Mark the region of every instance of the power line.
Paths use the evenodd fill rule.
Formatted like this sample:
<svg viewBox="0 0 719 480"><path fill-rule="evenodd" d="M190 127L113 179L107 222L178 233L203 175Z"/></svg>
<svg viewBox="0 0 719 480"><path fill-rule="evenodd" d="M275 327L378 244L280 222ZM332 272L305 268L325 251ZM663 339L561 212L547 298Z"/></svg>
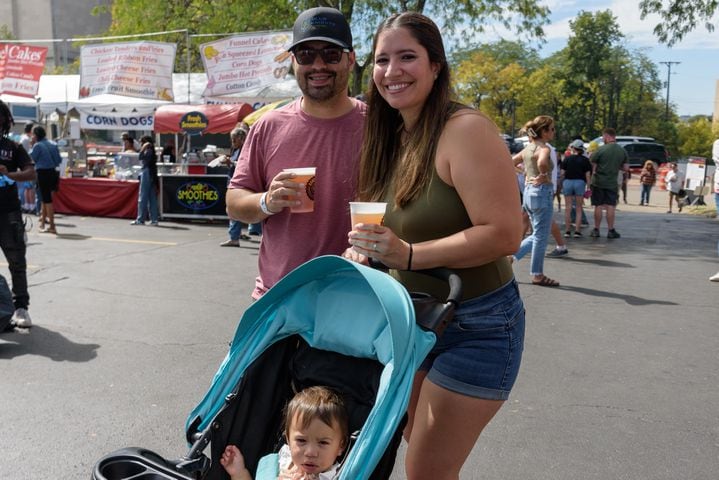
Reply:
<svg viewBox="0 0 719 480"><path fill-rule="evenodd" d="M679 64L682 62L672 61L658 62L668 67L667 86L666 103L665 116L665 121L668 121L669 117L669 101L670 85L670 81L671 69L673 64Z"/></svg>
<svg viewBox="0 0 719 480"><path fill-rule="evenodd" d="M78 37L58 39L23 39L1 40L2 43L54 43L66 41L76 43L74 42L93 41L112 40L142 37L146 37L163 35L175 33L183 33L188 32L188 29L180 29L176 30L172 30L159 32L142 33L112 36L82 37Z"/></svg>

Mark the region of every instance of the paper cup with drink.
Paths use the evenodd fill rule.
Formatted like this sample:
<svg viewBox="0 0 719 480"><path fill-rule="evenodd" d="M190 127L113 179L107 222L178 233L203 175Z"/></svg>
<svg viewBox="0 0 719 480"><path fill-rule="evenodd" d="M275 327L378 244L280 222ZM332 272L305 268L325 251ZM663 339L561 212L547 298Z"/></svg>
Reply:
<svg viewBox="0 0 719 480"><path fill-rule="evenodd" d="M350 202L350 207L351 223L353 227L358 223L382 225L387 205L385 202Z"/></svg>
<svg viewBox="0 0 719 480"><path fill-rule="evenodd" d="M291 207L291 212L296 213L303 213L312 212L314 208L315 177L316 167L303 167L301 168L293 168L283 169L283 172L288 173L294 173L295 177L291 179L293 182L304 184L304 188L299 194L298 199L301 203L300 205Z"/></svg>

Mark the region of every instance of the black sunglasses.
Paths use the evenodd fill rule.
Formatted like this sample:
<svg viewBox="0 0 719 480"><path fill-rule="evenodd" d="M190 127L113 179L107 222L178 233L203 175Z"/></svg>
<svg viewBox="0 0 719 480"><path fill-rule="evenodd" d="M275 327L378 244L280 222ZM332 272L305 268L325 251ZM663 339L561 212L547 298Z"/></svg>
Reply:
<svg viewBox="0 0 719 480"><path fill-rule="evenodd" d="M318 54L319 54L325 64L337 64L341 61L343 53L348 53L350 49L346 49L339 47L326 47L321 49L305 48L296 48L292 53L299 65L310 65L314 63Z"/></svg>

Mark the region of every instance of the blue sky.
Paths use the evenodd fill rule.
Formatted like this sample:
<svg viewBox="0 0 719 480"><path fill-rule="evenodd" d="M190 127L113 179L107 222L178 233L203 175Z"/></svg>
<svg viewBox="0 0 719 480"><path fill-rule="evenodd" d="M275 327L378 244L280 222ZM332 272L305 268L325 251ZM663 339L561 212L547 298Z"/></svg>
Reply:
<svg viewBox="0 0 719 480"><path fill-rule="evenodd" d="M670 48L660 44L651 32L660 19L656 16L640 20L639 0L606 0L602 1L590 0L581 1L571 0L539 0L551 9L551 24L545 27L545 31L547 42L540 51L540 55L546 56L566 46L566 40L571 32L569 22L582 10L592 12L603 10L611 10L626 38L626 46L633 50L640 49L658 65L661 80L666 82L668 70L666 66L659 63L669 61L682 63L671 66L671 76L669 98L671 103L676 105L676 111L680 115L712 114L716 89L719 78L719 13L712 19L717 28L709 34L701 25L680 43ZM664 99L666 94L666 86L663 91Z"/></svg>

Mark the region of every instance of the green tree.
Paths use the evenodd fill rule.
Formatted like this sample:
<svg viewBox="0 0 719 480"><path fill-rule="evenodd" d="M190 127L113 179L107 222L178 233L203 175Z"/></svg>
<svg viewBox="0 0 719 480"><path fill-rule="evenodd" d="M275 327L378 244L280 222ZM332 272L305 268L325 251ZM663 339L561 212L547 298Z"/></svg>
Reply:
<svg viewBox="0 0 719 480"><path fill-rule="evenodd" d="M653 30L659 41L671 46L681 41L686 35L702 23L708 32L713 32L715 27L711 19L719 6L719 0L707 0L673 1L665 2L661 0L641 0L640 5L641 18L645 19L649 14L659 14L662 20Z"/></svg>
<svg viewBox="0 0 719 480"><path fill-rule="evenodd" d="M565 94L566 84L565 76L560 66L552 61L545 61L542 66L530 73L524 80L523 93L518 106L517 115L520 127L527 121L539 115L548 115L554 118L558 129L556 143L565 143L566 138L577 132L570 130L572 124L566 121L566 114L575 110ZM559 56L552 56L553 61L558 60Z"/></svg>
<svg viewBox="0 0 719 480"><path fill-rule="evenodd" d="M706 116L699 116L691 119L687 122L679 123L677 129L679 146L677 154L683 156L699 156L707 158L711 158L712 147L714 139L711 122Z"/></svg>
<svg viewBox="0 0 719 480"><path fill-rule="evenodd" d="M617 57L615 49L623 38L616 19L609 10L594 13L583 11L570 23L571 34L567 44L567 92L569 97L577 97L578 102L589 107L576 115L582 131L598 130L605 126L614 126L609 123L614 115L611 109L601 112L601 102L615 95L618 84L612 79L610 71L617 73L610 60Z"/></svg>
<svg viewBox="0 0 719 480"><path fill-rule="evenodd" d="M199 53L199 45L235 33L291 28L292 23L288 19L296 17L296 7L288 0L252 0L239 2L234 0L181 0L114 0L111 5L101 5L94 8L94 13L110 12L113 19L106 35L117 36L179 30L188 30L189 34L214 34L218 36L198 37L191 37L189 41L190 57L190 70L201 72L203 67ZM161 36L145 37L145 39L177 43L175 71L187 71L188 36L182 32Z"/></svg>
<svg viewBox="0 0 719 480"><path fill-rule="evenodd" d="M523 43L516 41L510 41L505 39L501 39L492 43L485 43L467 50L459 50L453 53L451 61L452 65L457 65L469 59L474 53L479 52L485 53L493 59L498 65L505 66L514 63L518 64L525 70L532 70L541 65L542 61L536 48L528 47Z"/></svg>
<svg viewBox="0 0 719 480"><path fill-rule="evenodd" d="M15 37L12 32L8 25L4 24L0 24L0 40L13 40L16 38Z"/></svg>
<svg viewBox="0 0 719 480"><path fill-rule="evenodd" d="M299 12L313 6L329 6L341 10L352 25L358 57L354 72L351 90L356 94L363 90L365 69L371 62L371 38L377 25L393 12L410 11L423 12L436 20L446 37L445 41L451 39L468 42L478 33L483 32L489 23L500 23L520 37L542 39L544 26L548 22L549 8L539 5L537 0L393 0L389 1L375 0L247 0L241 2L230 0L115 0L110 7L96 7L97 11L111 11L113 22L107 33L112 36L180 29L189 29L191 34L214 33L225 34L229 33L290 28ZM177 71L185 70L186 43L181 33L160 40L178 43L176 66ZM193 40L190 50L192 58L191 69L201 71L201 65L196 46L214 38L204 38L201 42Z"/></svg>
<svg viewBox="0 0 719 480"><path fill-rule="evenodd" d="M629 60L626 80L621 99L621 107L617 121L618 128L624 133L629 135L656 136L657 121L662 118L660 108L660 95L661 83L657 66L641 51L628 52Z"/></svg>
<svg viewBox="0 0 719 480"><path fill-rule="evenodd" d="M332 0L325 3L342 11L352 24L358 56L358 60L355 66L351 90L355 93L362 91L367 79L364 71L372 63L371 52L372 36L380 22L395 12L414 11L426 14L437 23L443 34L445 45L456 44L461 48L471 44L476 35L483 32L491 25L500 24L515 34L518 38L542 40L544 35L543 26L547 24L550 11L548 7L541 6L537 0L387 0L342 1Z"/></svg>
<svg viewBox="0 0 719 480"><path fill-rule="evenodd" d="M455 87L460 101L476 107L491 117L502 131L508 132L512 131L515 107L518 98L522 95L523 79L526 71L517 63L509 63L503 66L490 54L484 51L478 50L468 59L459 64L455 70Z"/></svg>

